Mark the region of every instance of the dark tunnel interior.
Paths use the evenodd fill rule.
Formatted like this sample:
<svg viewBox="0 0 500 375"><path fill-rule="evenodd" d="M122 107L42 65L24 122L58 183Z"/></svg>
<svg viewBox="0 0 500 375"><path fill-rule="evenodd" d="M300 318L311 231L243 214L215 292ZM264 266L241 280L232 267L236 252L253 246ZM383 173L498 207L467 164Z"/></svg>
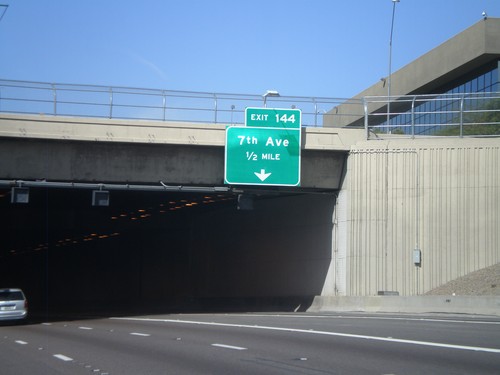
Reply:
<svg viewBox="0 0 500 375"><path fill-rule="evenodd" d="M0 190L2 240L0 250L0 287L20 287L28 295L32 314L108 314L205 310L286 310L302 308L321 292L331 255L332 210L335 202L333 195L283 194L253 196L248 210L238 210L238 195L231 194L134 191L111 191L109 206L101 207L92 206L92 191L82 189L30 188L28 203L11 203L11 188Z"/></svg>

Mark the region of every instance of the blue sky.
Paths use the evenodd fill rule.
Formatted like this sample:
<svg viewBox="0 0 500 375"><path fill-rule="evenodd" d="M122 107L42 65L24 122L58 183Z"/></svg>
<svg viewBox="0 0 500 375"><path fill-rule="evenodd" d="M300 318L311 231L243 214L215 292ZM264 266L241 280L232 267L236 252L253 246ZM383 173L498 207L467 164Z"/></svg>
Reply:
<svg viewBox="0 0 500 375"><path fill-rule="evenodd" d="M268 88L277 90L283 95L349 98L388 74L389 40L393 4L391 0L143 0L0 0L0 4L9 4L8 9L0 23L0 78L46 82L90 84L225 93L263 94ZM393 41L392 70L395 71L482 19L481 12L486 11L490 17L500 17L500 0L402 0L396 6Z"/></svg>

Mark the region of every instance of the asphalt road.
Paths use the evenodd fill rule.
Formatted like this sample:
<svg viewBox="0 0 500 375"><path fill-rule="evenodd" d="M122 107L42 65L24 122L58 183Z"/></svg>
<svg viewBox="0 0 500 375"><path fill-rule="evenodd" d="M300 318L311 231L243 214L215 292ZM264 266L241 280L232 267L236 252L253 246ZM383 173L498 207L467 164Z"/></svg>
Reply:
<svg viewBox="0 0 500 375"><path fill-rule="evenodd" d="M334 315L298 314L221 314L165 315L74 320L0 327L0 374L13 375L40 374L44 375L61 374L141 374L402 374L500 374L500 318L464 316L411 316L351 314Z"/></svg>

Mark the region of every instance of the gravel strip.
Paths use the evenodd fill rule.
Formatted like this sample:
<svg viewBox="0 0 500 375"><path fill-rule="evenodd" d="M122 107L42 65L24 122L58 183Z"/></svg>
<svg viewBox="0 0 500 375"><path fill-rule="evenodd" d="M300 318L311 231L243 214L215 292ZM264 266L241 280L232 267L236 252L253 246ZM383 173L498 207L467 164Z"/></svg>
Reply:
<svg viewBox="0 0 500 375"><path fill-rule="evenodd" d="M426 293L426 295L446 295L489 296L500 296L500 263L477 271L451 281Z"/></svg>

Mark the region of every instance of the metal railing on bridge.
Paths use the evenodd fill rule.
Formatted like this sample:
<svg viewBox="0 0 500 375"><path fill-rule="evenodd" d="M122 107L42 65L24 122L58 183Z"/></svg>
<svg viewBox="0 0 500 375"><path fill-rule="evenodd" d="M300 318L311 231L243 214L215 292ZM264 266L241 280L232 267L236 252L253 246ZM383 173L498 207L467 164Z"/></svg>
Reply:
<svg viewBox="0 0 500 375"><path fill-rule="evenodd" d="M422 95L411 95L396 97L364 97L364 123L367 134L367 139L373 139L402 137L443 136L456 136L460 137L473 136L500 136L500 92L480 92L478 93L465 93ZM390 113L386 109L390 107Z"/></svg>
<svg viewBox="0 0 500 375"><path fill-rule="evenodd" d="M500 136L500 92L419 95L366 97L359 99L289 96L270 96L250 94L232 94L88 85L47 83L0 79L0 112L13 113L143 120L193 122L238 125L244 124L245 107L299 108L302 112L302 125L312 127L362 127L366 129L367 139L375 139L400 137L445 136Z"/></svg>
<svg viewBox="0 0 500 375"><path fill-rule="evenodd" d="M325 114L332 108L341 104L354 103L358 110L362 108L361 101L337 98L287 96L272 96L245 94L232 94L118 87L72 84L66 84L5 80L0 80L0 112L65 116L91 117L164 121L181 121L233 125L244 124L245 107L259 107L294 108L302 109L302 126L322 127Z"/></svg>

